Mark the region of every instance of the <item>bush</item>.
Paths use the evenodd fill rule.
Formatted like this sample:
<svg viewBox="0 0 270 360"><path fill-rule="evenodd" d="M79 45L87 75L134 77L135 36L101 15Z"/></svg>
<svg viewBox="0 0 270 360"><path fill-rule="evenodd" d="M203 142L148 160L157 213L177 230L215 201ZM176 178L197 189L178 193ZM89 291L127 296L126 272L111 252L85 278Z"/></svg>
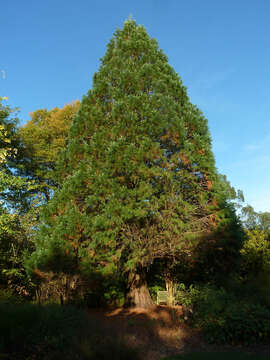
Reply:
<svg viewBox="0 0 270 360"><path fill-rule="evenodd" d="M163 287L159 285L152 285L154 286L149 286L149 289L150 295L153 301L156 302L157 300L157 292L159 291L163 291L165 290L164 287Z"/></svg>
<svg viewBox="0 0 270 360"><path fill-rule="evenodd" d="M193 311L192 322L194 325L202 330L207 341L214 343L247 344L246 345L254 343L265 342L270 339L270 310L265 306L259 303L250 302L245 298L242 299L232 292L230 292L223 288L217 288L211 285L200 287L191 286L188 290L182 286L182 290L179 296L178 301L187 306L191 307Z"/></svg>
<svg viewBox="0 0 270 360"><path fill-rule="evenodd" d="M268 272L269 274L270 268L270 251L269 232L257 229L252 230L246 230L246 239L241 250L242 259L241 257L241 269L242 273L247 274L258 274L262 272Z"/></svg>
<svg viewBox="0 0 270 360"><path fill-rule="evenodd" d="M207 317L202 318L200 322L207 340L210 342L221 343L242 344L248 345L260 342L265 342L269 340L270 336L270 311L264 307L260 305L244 303L245 304L237 303L233 303L228 306L221 312L215 316L211 314Z"/></svg>
<svg viewBox="0 0 270 360"><path fill-rule="evenodd" d="M24 300L20 297L15 295L14 294L10 289L6 289L6 288L4 289L0 289L0 303L11 303L9 302L16 303L20 303Z"/></svg>

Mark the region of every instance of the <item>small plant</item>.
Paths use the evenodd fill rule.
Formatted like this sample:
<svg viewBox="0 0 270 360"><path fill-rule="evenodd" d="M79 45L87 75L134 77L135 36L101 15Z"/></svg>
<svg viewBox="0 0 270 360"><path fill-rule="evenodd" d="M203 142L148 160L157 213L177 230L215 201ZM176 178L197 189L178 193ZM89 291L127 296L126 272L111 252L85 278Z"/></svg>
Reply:
<svg viewBox="0 0 270 360"><path fill-rule="evenodd" d="M149 289L150 294L153 301L156 302L157 300L157 292L160 291L164 291L164 288L162 286L158 285L153 285L155 286L150 286Z"/></svg>

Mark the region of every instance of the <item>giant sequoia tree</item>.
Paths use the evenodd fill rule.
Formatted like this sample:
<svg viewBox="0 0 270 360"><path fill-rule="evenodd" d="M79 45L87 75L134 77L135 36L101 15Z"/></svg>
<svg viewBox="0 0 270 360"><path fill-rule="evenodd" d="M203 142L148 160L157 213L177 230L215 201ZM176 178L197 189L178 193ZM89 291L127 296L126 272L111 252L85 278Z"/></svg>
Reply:
<svg viewBox="0 0 270 360"><path fill-rule="evenodd" d="M83 99L79 110L73 119L66 151L62 154L58 169L58 175L62 185L44 211L44 223L40 228L36 251L31 260L32 267L70 273L79 272L98 272L105 276L118 271L127 275L127 300L130 305L149 306L151 302L145 279L147 269L155 259L173 258L190 252L193 246L217 225L220 202L218 188L219 182L215 167L207 121L198 108L191 104L180 78L168 63L168 59L158 47L156 40L150 38L142 26L137 26L135 21L128 20L122 30L117 30L109 44L99 70L94 76L92 88Z"/></svg>

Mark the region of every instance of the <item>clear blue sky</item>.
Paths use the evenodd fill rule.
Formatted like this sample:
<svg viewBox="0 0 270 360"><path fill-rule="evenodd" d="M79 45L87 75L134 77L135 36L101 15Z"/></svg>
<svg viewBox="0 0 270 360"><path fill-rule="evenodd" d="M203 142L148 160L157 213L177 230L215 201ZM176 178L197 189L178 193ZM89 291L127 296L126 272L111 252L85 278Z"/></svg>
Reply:
<svg viewBox="0 0 270 360"><path fill-rule="evenodd" d="M48 0L44 1L12 0L1 3L0 24L1 35L0 78L0 95L9 96L9 103L21 109L20 116L22 123L29 119L29 112L42 108L62 107L66 103L81 98L91 86L93 73L99 68L99 60L105 53L106 45L117 27L122 27L124 21L131 13L139 25L144 25L150 35L158 40L160 46L169 58L169 62L179 74L187 87L190 98L204 113L208 118L218 170L227 176L232 185L243 190L246 200L258 211L270 211L270 65L270 0L228 0L224 1L208 0L121 0L75 0Z"/></svg>

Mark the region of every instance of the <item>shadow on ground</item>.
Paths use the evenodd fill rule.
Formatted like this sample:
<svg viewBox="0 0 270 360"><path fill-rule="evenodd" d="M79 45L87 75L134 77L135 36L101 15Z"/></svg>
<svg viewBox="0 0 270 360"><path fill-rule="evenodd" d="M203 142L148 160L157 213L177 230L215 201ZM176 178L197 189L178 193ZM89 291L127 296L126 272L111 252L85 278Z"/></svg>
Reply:
<svg viewBox="0 0 270 360"><path fill-rule="evenodd" d="M121 308L109 311L93 310L89 311L90 318L102 323L103 332L105 336L112 336L116 339L130 348L136 350L139 359L151 359L155 360L167 356L176 354L180 352L190 352L194 347L199 348L203 338L199 332L189 327L184 321L182 309L181 307L172 308L160 306L156 306L151 309L129 309Z"/></svg>
<svg viewBox="0 0 270 360"><path fill-rule="evenodd" d="M235 353L240 360L243 352L255 355L259 354L270 358L270 345L263 345L246 347L236 346L222 346L210 345L205 342L201 333L197 330L190 327L184 320L184 315L181 306L171 308L164 306L156 306L151 309L129 309L121 308L109 311L99 310L89 310L90 319L96 318L100 323L105 336L116 339L127 348L133 349L136 354L136 359L153 360L158 360L166 358L170 358L178 354L191 354L195 352L205 354L204 359L209 358L210 359L219 358L215 355L220 353L222 359L227 358L231 360L233 359L230 354ZM225 354L222 358L222 352L228 353L228 358ZM212 357L209 353L213 353Z"/></svg>

